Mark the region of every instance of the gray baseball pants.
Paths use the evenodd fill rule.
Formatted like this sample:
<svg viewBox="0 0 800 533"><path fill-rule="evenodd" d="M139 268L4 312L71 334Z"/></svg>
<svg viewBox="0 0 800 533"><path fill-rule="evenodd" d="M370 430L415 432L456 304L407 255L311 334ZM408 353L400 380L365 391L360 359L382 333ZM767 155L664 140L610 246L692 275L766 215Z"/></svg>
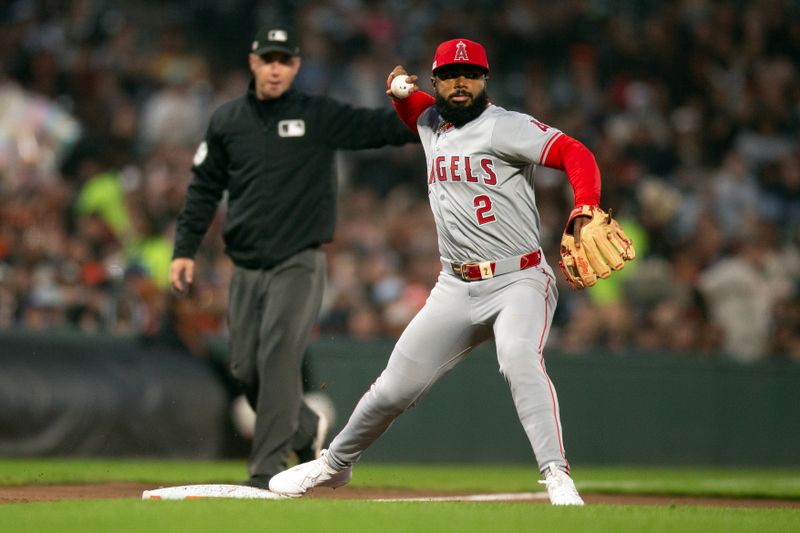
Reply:
<svg viewBox="0 0 800 533"><path fill-rule="evenodd" d="M257 416L248 469L250 475L270 477L286 469L291 451L309 446L316 433L318 417L302 400L302 361L312 328L318 316L323 295L326 273L325 255L320 249L306 249L270 269L258 270L235 267L231 280L228 316L230 337L230 369L233 376L241 385Z"/></svg>
<svg viewBox="0 0 800 533"><path fill-rule="evenodd" d="M348 422L328 447L329 461L338 468L353 465L373 442L388 429L396 417L419 401L435 382L456 366L475 347L491 337L495 338L499 368L509 385L517 413L535 454L540 470L551 462L568 471L563 444L558 402L554 387L546 372L542 351L547 339L557 300L557 291L551 267L543 264L537 267L502 275L486 280L466 282L450 273L443 271L423 308L408 325L395 346L384 371L357 404Z"/></svg>

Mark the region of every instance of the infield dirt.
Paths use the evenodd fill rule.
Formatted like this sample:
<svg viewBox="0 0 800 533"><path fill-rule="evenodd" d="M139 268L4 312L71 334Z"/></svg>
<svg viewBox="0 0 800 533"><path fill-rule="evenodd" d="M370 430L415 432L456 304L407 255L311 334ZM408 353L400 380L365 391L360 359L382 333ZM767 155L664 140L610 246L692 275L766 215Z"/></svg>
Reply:
<svg viewBox="0 0 800 533"><path fill-rule="evenodd" d="M71 485L42 485L8 486L0 487L0 503L22 503L80 499L98 499L121 498L141 499L143 491L157 488L152 484L130 483L105 483L103 484ZM773 507L800 508L800 500L745 499L701 497L626 495L581 494L587 504L638 505L696 505L722 507ZM466 500L473 493L463 493L420 491L392 489L377 489L361 487L345 487L337 490L320 489L306 497L313 499L407 500L423 501L446 498L450 501L458 501L461 496ZM515 503L548 504L547 500L539 497L531 497L524 499L517 498L506 500ZM506 501L500 498L492 501Z"/></svg>

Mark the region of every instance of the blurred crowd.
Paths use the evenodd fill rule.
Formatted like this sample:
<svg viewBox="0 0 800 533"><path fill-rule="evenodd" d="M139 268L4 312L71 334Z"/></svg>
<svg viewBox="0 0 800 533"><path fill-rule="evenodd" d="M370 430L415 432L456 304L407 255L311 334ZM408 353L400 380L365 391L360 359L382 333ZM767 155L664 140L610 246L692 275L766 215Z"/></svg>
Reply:
<svg viewBox="0 0 800 533"><path fill-rule="evenodd" d="M301 30L303 64L296 84L307 92L329 94L358 106L389 106L384 94L386 74L399 63L418 75L426 89L432 54L439 41L462 35L485 43L492 69L488 92L497 105L526 112L584 142L595 153L603 176L603 207L612 209L636 244L639 259L589 291L571 291L558 276L561 296L548 347L576 354L604 351L728 357L745 362L771 358L800 359L800 8L791 0L733 1L689 0L674 2L619 0L551 2L528 0L327 0L288 2L227 1L11 0L0 11L0 330L70 330L154 336L167 329L197 354L205 351L207 338L224 337L227 284L231 266L224 254L220 231L223 207L198 256L199 274L189 298L175 298L167 288L174 225L188 183L192 158L213 108L247 90L249 42L262 20L289 15ZM317 329L318 338L396 338L423 303L440 270L434 225L426 199L424 158L419 145L339 155L340 217L335 242L326 247L329 265L328 289ZM543 246L550 265L557 266L559 239L573 199L565 175L547 169L537 175L537 196L543 224Z"/></svg>

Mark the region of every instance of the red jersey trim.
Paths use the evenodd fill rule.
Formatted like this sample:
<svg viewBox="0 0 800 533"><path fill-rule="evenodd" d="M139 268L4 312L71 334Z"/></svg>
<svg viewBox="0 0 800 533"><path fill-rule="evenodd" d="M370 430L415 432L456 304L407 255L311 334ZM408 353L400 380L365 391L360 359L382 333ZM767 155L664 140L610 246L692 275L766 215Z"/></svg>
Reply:
<svg viewBox="0 0 800 533"><path fill-rule="evenodd" d="M545 143L540 160L540 164L546 164L548 154L551 148L554 141L559 137L564 134L558 131L555 135L551 136L551 138Z"/></svg>

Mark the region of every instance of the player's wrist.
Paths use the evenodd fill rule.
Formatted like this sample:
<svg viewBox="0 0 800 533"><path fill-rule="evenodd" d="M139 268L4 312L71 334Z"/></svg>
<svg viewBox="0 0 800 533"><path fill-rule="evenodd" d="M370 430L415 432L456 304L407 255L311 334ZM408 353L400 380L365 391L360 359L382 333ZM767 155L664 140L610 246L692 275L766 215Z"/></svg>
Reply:
<svg viewBox="0 0 800 533"><path fill-rule="evenodd" d="M570 213L568 217L568 221L572 221L575 218L579 216L592 217L595 210L599 209L599 204L576 204Z"/></svg>

